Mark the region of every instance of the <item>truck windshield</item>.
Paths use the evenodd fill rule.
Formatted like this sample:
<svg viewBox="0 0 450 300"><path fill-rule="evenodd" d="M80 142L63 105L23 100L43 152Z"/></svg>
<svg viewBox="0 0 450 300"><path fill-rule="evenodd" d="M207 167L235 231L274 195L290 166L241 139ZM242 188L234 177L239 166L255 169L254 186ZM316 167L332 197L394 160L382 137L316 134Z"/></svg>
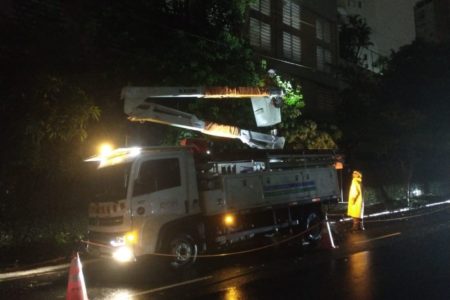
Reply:
<svg viewBox="0 0 450 300"><path fill-rule="evenodd" d="M131 165L130 163L126 164L120 164L99 169L95 173L94 177L92 181L93 201L97 202L118 201L126 198L126 194L128 183L128 181Z"/></svg>

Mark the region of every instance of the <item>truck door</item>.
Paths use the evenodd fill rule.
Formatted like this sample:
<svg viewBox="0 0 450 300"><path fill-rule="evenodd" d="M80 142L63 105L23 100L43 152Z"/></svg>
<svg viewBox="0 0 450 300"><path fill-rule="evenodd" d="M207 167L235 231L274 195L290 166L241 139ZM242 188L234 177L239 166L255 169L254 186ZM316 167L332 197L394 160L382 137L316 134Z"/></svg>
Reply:
<svg viewBox="0 0 450 300"><path fill-rule="evenodd" d="M138 166L137 175L134 183L133 192L133 202L139 206L145 208L145 214L159 215L172 214L181 214L186 213L185 204L187 200L185 171L184 170L185 166L180 163L179 157L171 157L169 158L161 158L145 160L141 161Z"/></svg>

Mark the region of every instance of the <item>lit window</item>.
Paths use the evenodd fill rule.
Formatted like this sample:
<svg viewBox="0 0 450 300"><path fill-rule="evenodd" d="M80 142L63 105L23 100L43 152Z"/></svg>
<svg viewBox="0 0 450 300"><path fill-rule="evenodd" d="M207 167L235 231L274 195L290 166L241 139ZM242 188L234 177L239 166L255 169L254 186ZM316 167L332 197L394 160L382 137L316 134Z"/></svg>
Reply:
<svg viewBox="0 0 450 300"><path fill-rule="evenodd" d="M286 32L283 32L283 56L294 61L300 62L301 60L301 42L300 37L291 34Z"/></svg>
<svg viewBox="0 0 450 300"><path fill-rule="evenodd" d="M296 29L300 29L300 8L299 4L295 3L294 4L292 0L284 0L283 3L283 23L287 25Z"/></svg>
<svg viewBox="0 0 450 300"><path fill-rule="evenodd" d="M265 15L269 16L270 14L270 0L257 0L255 1L250 3L250 7L253 9L258 11Z"/></svg>
<svg viewBox="0 0 450 300"><path fill-rule="evenodd" d="M271 28L269 24L255 18L250 18L250 43L252 46L260 48L266 50L271 50Z"/></svg>

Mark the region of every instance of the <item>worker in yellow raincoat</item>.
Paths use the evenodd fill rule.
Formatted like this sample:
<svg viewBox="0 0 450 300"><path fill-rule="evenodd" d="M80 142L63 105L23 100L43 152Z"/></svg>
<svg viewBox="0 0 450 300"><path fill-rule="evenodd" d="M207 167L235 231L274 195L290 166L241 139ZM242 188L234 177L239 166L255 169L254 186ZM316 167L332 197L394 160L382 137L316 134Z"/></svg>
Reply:
<svg viewBox="0 0 450 300"><path fill-rule="evenodd" d="M362 181L362 174L357 171L352 172L352 177L353 177L349 193L348 208L347 215L353 218L353 224L352 231L365 230L363 223L364 207L364 203L362 195L362 191L361 187Z"/></svg>

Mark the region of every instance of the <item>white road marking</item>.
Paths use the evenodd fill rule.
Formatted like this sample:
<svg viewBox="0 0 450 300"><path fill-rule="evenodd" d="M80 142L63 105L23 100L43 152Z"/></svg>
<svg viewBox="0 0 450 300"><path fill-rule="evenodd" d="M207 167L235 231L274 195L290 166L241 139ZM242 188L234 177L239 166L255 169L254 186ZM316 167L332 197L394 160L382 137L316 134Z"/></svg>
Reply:
<svg viewBox="0 0 450 300"><path fill-rule="evenodd" d="M132 294L130 297L139 296L146 294L154 293L157 292L170 289L173 288L198 282L206 280L213 278L212 274L208 276L202 277L177 283L160 287L144 291Z"/></svg>
<svg viewBox="0 0 450 300"><path fill-rule="evenodd" d="M392 237L396 236L401 235L401 232L398 232L396 233L385 235L378 237L366 240L360 241L353 242L355 243L355 244L371 242L371 241L383 239Z"/></svg>

